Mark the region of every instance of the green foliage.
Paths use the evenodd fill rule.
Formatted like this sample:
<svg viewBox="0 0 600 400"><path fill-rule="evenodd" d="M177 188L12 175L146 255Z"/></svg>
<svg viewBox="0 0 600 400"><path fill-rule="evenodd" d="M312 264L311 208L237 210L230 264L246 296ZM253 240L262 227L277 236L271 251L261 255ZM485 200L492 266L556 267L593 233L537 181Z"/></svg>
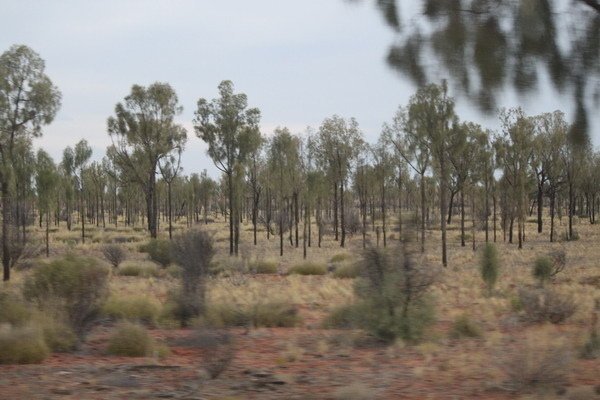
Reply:
<svg viewBox="0 0 600 400"><path fill-rule="evenodd" d="M5 326L0 329L0 364L30 364L39 363L49 356L49 349L45 342L41 331L30 327L17 327Z"/></svg>
<svg viewBox="0 0 600 400"><path fill-rule="evenodd" d="M434 321L434 309L427 292L428 287L433 283L433 270L414 264L410 255L404 246L397 249L388 251L376 249L370 249L365 252L362 267L364 271L364 277L357 280L355 284L355 292L358 300L354 305L335 310L324 322L325 326L355 327L364 329L378 338L387 342L393 342L397 337L407 341L416 341L420 339L429 325Z"/></svg>
<svg viewBox="0 0 600 400"><path fill-rule="evenodd" d="M112 296L107 300L102 309L103 314L114 319L121 320L121 319L140 322L153 325L157 322L161 309L160 301L141 295L136 296Z"/></svg>
<svg viewBox="0 0 600 400"><path fill-rule="evenodd" d="M359 276L361 271L360 270L360 265L357 263L345 263L340 265L334 270L333 275L336 278L341 278L339 279L348 278L355 278Z"/></svg>
<svg viewBox="0 0 600 400"><path fill-rule="evenodd" d="M23 294L26 299L35 302L42 311L52 313L59 313L79 336L82 336L98 314L108 292L108 273L107 269L99 265L95 259L68 255L63 258L55 260L38 268L24 281Z"/></svg>
<svg viewBox="0 0 600 400"><path fill-rule="evenodd" d="M155 346L154 342L144 327L140 325L134 324L129 322L125 322L117 327L110 338L107 350L109 354L121 356L136 357L150 356L153 353Z"/></svg>
<svg viewBox="0 0 600 400"><path fill-rule="evenodd" d="M166 268L172 262L171 249L171 244L169 240L161 239L152 239L143 247L148 254L151 260L159 264L161 267Z"/></svg>
<svg viewBox="0 0 600 400"><path fill-rule="evenodd" d="M352 258L352 256L348 253L339 253L337 254L336 254L329 260L333 263L337 263L345 261Z"/></svg>
<svg viewBox="0 0 600 400"><path fill-rule="evenodd" d="M452 326L450 333L450 337L454 339L467 338L478 338L482 336L482 331L465 313L455 320Z"/></svg>
<svg viewBox="0 0 600 400"><path fill-rule="evenodd" d="M159 275L159 272L155 264L148 263L152 265L145 265L142 263L127 262L122 265L118 270L118 274L121 276L126 276L135 277L139 276L144 277L155 277Z"/></svg>
<svg viewBox="0 0 600 400"><path fill-rule="evenodd" d="M178 315L182 325L187 324L187 319L201 315L204 311L206 299L206 280L210 272L210 264L214 254L213 241L212 237L206 232L201 230L189 231L174 238L171 246L173 259L181 268L181 289L175 300L179 311Z"/></svg>
<svg viewBox="0 0 600 400"><path fill-rule="evenodd" d="M23 326L31 319L31 310L17 298L5 292L0 292L0 324L7 323L16 326Z"/></svg>
<svg viewBox="0 0 600 400"><path fill-rule="evenodd" d="M488 293L491 293L495 285L499 275L499 269L500 267L498 257L497 250L494 244L490 243L486 243L483 250L481 261L481 275L483 280L487 287Z"/></svg>
<svg viewBox="0 0 600 400"><path fill-rule="evenodd" d="M538 257L535 261L533 271L532 270L533 275L539 282L542 287L552 276L553 264L551 259L547 257Z"/></svg>
<svg viewBox="0 0 600 400"><path fill-rule="evenodd" d="M45 342L50 349L51 350L57 352L69 352L73 350L77 347L78 341L77 335L74 332L69 326L59 320L54 319L46 316L37 316L35 321L42 333Z"/></svg>
<svg viewBox="0 0 600 400"><path fill-rule="evenodd" d="M289 269L288 274L306 275L325 275L327 272L327 266L324 264L313 262L304 262L299 264L298 264Z"/></svg>
<svg viewBox="0 0 600 400"><path fill-rule="evenodd" d="M525 319L531 322L550 322L554 324L558 324L563 322L575 313L577 306L572 296L564 295L550 289L533 289L521 288L519 291L519 301L522 307Z"/></svg>
<svg viewBox="0 0 600 400"><path fill-rule="evenodd" d="M278 271L278 264L276 261L266 260L257 260L253 262L249 266L251 271L257 274L276 274Z"/></svg>
<svg viewBox="0 0 600 400"><path fill-rule="evenodd" d="M247 306L240 306L232 304L228 304L212 305L207 308L204 321L209 326L218 327L241 326L264 327L293 327L298 325L301 321L297 308L289 303L283 302L267 302L265 303L259 303Z"/></svg>

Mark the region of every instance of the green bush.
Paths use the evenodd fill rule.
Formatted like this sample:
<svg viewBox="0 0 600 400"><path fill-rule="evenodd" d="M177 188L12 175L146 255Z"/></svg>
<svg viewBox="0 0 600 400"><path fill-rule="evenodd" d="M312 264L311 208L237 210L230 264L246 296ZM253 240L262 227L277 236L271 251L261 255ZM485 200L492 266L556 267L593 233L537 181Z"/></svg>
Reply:
<svg viewBox="0 0 600 400"><path fill-rule="evenodd" d="M104 315L117 320L123 320L136 321L153 325L156 324L160 311L160 302L143 295L135 296L112 296L107 300L102 309Z"/></svg>
<svg viewBox="0 0 600 400"><path fill-rule="evenodd" d="M51 350L57 352L69 352L76 349L78 342L77 336L69 326L59 320L54 319L43 316L36 317L36 322L41 330L45 342L50 349Z"/></svg>
<svg viewBox="0 0 600 400"><path fill-rule="evenodd" d="M23 294L26 299L35 302L42 311L50 313L58 313L70 326L77 335L81 337L98 315L108 293L108 270L97 263L96 259L68 255L63 258L55 260L49 264L43 265L34 271L25 281L23 289Z"/></svg>
<svg viewBox="0 0 600 400"><path fill-rule="evenodd" d="M450 333L450 337L454 339L467 338L478 338L482 336L482 332L480 328L465 314L457 318L454 322L451 329Z"/></svg>
<svg viewBox="0 0 600 400"><path fill-rule="evenodd" d="M554 324L558 324L563 322L575 313L577 306L572 296L562 295L554 290L541 288L542 289L535 289L521 288L519 291L519 301L522 306L523 313L526 320L532 322L550 322Z"/></svg>
<svg viewBox="0 0 600 400"><path fill-rule="evenodd" d="M336 278L344 279L345 278L357 278L360 274L360 265L357 263L349 263L340 265L334 270L333 275Z"/></svg>
<svg viewBox="0 0 600 400"><path fill-rule="evenodd" d="M392 342L397 338L409 341L417 341L422 337L426 329L434 320L434 309L427 292L429 287L433 282L434 271L430 268L425 268L414 263L411 256L403 246L389 251L376 249L370 249L365 252L362 267L365 272L364 277L357 280L355 284L356 303L350 307L335 310L325 321L325 325L344 327L352 327L364 329L383 341Z"/></svg>
<svg viewBox="0 0 600 400"><path fill-rule="evenodd" d="M118 268L121 263L125 260L126 256L125 252L122 247L116 244L107 244L102 247L102 252L107 261L115 268Z"/></svg>
<svg viewBox="0 0 600 400"><path fill-rule="evenodd" d="M4 292L0 292L0 324L7 323L16 326L23 326L31 319L31 312L27 306L19 299Z"/></svg>
<svg viewBox="0 0 600 400"><path fill-rule="evenodd" d="M498 257L497 250L494 244L490 243L486 243L483 250L481 261L481 275L484 282L487 288L488 294L491 294L499 275L499 262Z"/></svg>
<svg viewBox="0 0 600 400"><path fill-rule="evenodd" d="M159 275L159 272L155 264L149 262L145 262L151 265L146 265L143 263L139 263L127 262L122 265L117 271L120 276L138 277L155 277Z"/></svg>
<svg viewBox="0 0 600 400"><path fill-rule="evenodd" d="M329 260L333 263L337 263L342 262L351 258L352 257L350 254L346 253L340 253L336 254Z"/></svg>
<svg viewBox="0 0 600 400"><path fill-rule="evenodd" d="M30 364L39 363L49 356L50 352L45 342L42 334L40 330L29 327L12 327L8 326L0 329L0 364Z"/></svg>
<svg viewBox="0 0 600 400"><path fill-rule="evenodd" d="M276 274L278 271L278 264L276 261L266 260L257 261L250 263L250 269L253 273L260 274Z"/></svg>
<svg viewBox="0 0 600 400"><path fill-rule="evenodd" d="M325 318L322 323L322 327L326 329L350 329L358 326L361 319L361 314L368 311L365 307L361 307L361 304L355 304L351 305L347 305L338 307L331 311Z"/></svg>
<svg viewBox="0 0 600 400"><path fill-rule="evenodd" d="M149 254L150 259L160 265L161 267L166 268L172 262L171 249L171 244L169 240L161 239L152 239L144 246L145 252Z"/></svg>
<svg viewBox="0 0 600 400"><path fill-rule="evenodd" d="M204 323L213 327L229 327L242 326L263 327L293 327L298 325L302 321L295 306L285 302L268 302L266 303L259 303L249 306L239 306L232 304L228 304L212 305L207 308L204 318Z"/></svg>
<svg viewBox="0 0 600 400"><path fill-rule="evenodd" d="M121 356L136 357L151 356L155 347L154 343L147 331L143 326L127 322L118 326L109 339L108 350L107 348L109 354Z"/></svg>
<svg viewBox="0 0 600 400"><path fill-rule="evenodd" d="M553 263L551 259L547 257L538 257L535 261L533 271L533 275L539 282L542 287L551 277L553 268Z"/></svg>
<svg viewBox="0 0 600 400"><path fill-rule="evenodd" d="M325 275L327 272L327 266L324 264L312 262L303 262L292 267L288 272L289 274L306 275Z"/></svg>

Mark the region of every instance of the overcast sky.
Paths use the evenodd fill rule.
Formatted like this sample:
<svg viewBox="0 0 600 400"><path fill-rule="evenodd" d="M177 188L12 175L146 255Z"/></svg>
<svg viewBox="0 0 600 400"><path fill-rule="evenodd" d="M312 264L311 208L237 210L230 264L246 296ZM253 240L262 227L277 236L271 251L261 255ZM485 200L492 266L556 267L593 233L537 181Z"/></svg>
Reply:
<svg viewBox="0 0 600 400"><path fill-rule="evenodd" d="M215 98L220 80L228 79L234 82L236 90L247 94L251 106L260 108L262 115L262 131L268 136L276 126L287 126L294 132L302 133L307 126L318 127L323 119L334 114L356 118L369 141L375 141L384 121L389 121L399 105L405 104L415 89L411 83L390 69L384 60L394 36L370 1L350 4L343 0L218 0L124 0L16 1L0 0L3 21L0 25L0 51L5 51L13 44L25 44L37 51L46 62L46 72L62 92L62 107L55 121L44 129L44 138L36 139L35 144L44 147L58 162L65 147L85 137L94 148L94 159L101 159L110 140L106 131L106 120L113 112L115 104L125 98L133 84L147 85L157 81L168 82L174 87L184 108L179 120L188 130L188 142L183 162L186 175L207 168L213 177L217 172L205 153L205 146L194 134L191 122L198 97ZM570 114L571 98L558 96L549 89L534 98L517 99L509 93L501 100L503 107L522 105L529 114L561 109ZM497 128L496 120L479 115L469 104L459 101L458 109L461 118L475 120L490 128Z"/></svg>

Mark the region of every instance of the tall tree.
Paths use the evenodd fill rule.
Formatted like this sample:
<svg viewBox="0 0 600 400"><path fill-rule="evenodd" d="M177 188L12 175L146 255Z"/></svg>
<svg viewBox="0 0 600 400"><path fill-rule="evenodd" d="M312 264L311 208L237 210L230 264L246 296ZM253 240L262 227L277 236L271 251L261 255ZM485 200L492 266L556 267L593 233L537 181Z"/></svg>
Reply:
<svg viewBox="0 0 600 400"><path fill-rule="evenodd" d="M175 122L175 117L182 112L182 108L178 103L177 95L169 84L157 82L145 87L138 85L133 86L130 94L126 96L123 103L118 103L115 108L115 116L108 119L108 131L113 143L107 153L117 167L123 170L125 178L139 185L143 191L146 204L147 227L152 238L156 238L158 229L158 204L156 196L156 175L159 162L180 149L184 148L187 138L186 130L180 125Z"/></svg>
<svg viewBox="0 0 600 400"><path fill-rule="evenodd" d="M40 214L40 219L44 214L45 218L45 247L46 257L49 257L49 229L50 213L53 207L53 203L57 201L57 185L59 178L56 165L50 156L45 151L40 149L37 154L36 165L36 185L38 202L38 206Z"/></svg>
<svg viewBox="0 0 600 400"><path fill-rule="evenodd" d="M325 119L319 129L318 143L316 145L316 158L322 163L324 168L329 172L334 183L335 191L334 195L337 195L338 184L340 196L339 203L340 209L341 247L345 246L346 233L345 214L345 190L352 167L363 143L362 133L359 128L357 121L353 118L346 120L336 115L332 117ZM337 208L337 203L333 206Z"/></svg>
<svg viewBox="0 0 600 400"><path fill-rule="evenodd" d="M11 201L14 184L13 163L15 144L20 138L28 138L41 136L42 127L52 122L60 106L61 94L44 72L45 64L38 54L26 46L22 45L14 45L0 56L0 187L2 207L2 249L3 280L7 282L10 278L11 253L9 248L10 244L9 231L14 221L11 217L12 206Z"/></svg>
<svg viewBox="0 0 600 400"><path fill-rule="evenodd" d="M256 137L260 136L259 126L260 118L260 111L256 108L248 108L247 96L242 93L234 94L234 84L227 80L221 82L219 86L219 98L215 98L210 102L203 98L198 99L194 122L194 126L197 136L203 140L208 146L207 152L219 170L227 176L229 207L229 231L230 255L234 255L234 222L238 217L238 211L234 206L235 193L234 182L234 173L237 165L244 163L248 155L252 152L253 146L257 146L259 142Z"/></svg>

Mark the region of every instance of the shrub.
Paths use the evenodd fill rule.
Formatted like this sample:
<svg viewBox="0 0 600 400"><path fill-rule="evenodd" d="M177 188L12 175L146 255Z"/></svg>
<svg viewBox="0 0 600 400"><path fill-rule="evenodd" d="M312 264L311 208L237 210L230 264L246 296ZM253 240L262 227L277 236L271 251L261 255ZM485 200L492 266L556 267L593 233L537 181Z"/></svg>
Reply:
<svg viewBox="0 0 600 400"><path fill-rule="evenodd" d="M358 301L352 308L341 311L331 319L366 330L378 338L387 342L392 342L397 338L409 341L415 341L421 338L425 330L433 321L433 307L427 295L427 290L433 282L434 272L432 268L425 268L415 264L405 245L394 251L387 251L376 249L370 249L365 252L362 265L364 273L363 277L356 282L355 291Z"/></svg>
<svg viewBox="0 0 600 400"><path fill-rule="evenodd" d="M19 299L4 292L0 292L0 324L7 323L16 326L23 326L31 319L31 312L28 307L24 304Z"/></svg>
<svg viewBox="0 0 600 400"><path fill-rule="evenodd" d="M104 315L118 320L123 319L131 321L136 321L153 325L155 324L160 313L160 304L158 301L142 295L130 296L125 297L111 296L104 305L102 309Z"/></svg>
<svg viewBox="0 0 600 400"><path fill-rule="evenodd" d="M216 379L226 370L234 359L236 350L234 341L232 335L225 331L219 330L211 330L201 329L196 334L195 343L202 351L202 365L211 379Z"/></svg>
<svg viewBox="0 0 600 400"><path fill-rule="evenodd" d="M206 280L210 272L211 261L214 254L212 237L207 232L200 230L194 230L177 236L173 239L172 248L172 256L174 260L181 268L181 291L176 300L181 312L179 314L181 324L185 325L190 317L198 316L202 314L205 308L206 286Z"/></svg>
<svg viewBox="0 0 600 400"><path fill-rule="evenodd" d="M290 304L285 302L268 302L266 303L259 303L249 306L240 306L232 304L227 304L213 305L207 308L204 321L208 326L217 327L251 326L255 327L293 327L298 325L301 321L297 308Z"/></svg>
<svg viewBox="0 0 600 400"><path fill-rule="evenodd" d="M318 263L310 262L303 262L292 267L288 272L289 274L306 275L324 275L327 273L327 269L326 265Z"/></svg>
<svg viewBox="0 0 600 400"><path fill-rule="evenodd" d="M484 282L487 288L488 294L491 294L492 290L495 285L498 278L499 272L499 263L497 251L496 247L491 243L486 243L483 250L481 261L481 275Z"/></svg>
<svg viewBox="0 0 600 400"><path fill-rule="evenodd" d="M563 322L575 313L576 307L574 299L570 296L562 295L555 291L550 289L531 289L521 288L519 291L519 300L526 319L531 322L544 322L548 321L554 324Z"/></svg>
<svg viewBox="0 0 600 400"><path fill-rule="evenodd" d="M347 305L345 306L341 306L336 308L327 315L322 323L323 328L329 329L333 328L340 329L350 329L356 327L361 317L361 313L365 311L358 305Z"/></svg>
<svg viewBox="0 0 600 400"><path fill-rule="evenodd" d="M70 327L61 321L41 315L35 318L38 326L42 333L45 342L50 349L51 350L57 352L69 352L76 349L78 343L78 339L76 335Z"/></svg>
<svg viewBox="0 0 600 400"><path fill-rule="evenodd" d="M107 348L109 354L121 356L136 357L151 356L154 350L154 343L152 339L145 328L139 325L128 322L126 322L117 327L109 340L108 349Z"/></svg>
<svg viewBox="0 0 600 400"><path fill-rule="evenodd" d="M360 274L360 265L357 263L349 263L347 264L343 264L339 266L334 270L333 275L336 278L341 278L339 279L348 278L357 278Z"/></svg>
<svg viewBox="0 0 600 400"><path fill-rule="evenodd" d="M250 264L250 269L253 273L260 274L276 274L278 271L278 264L276 261L266 260L258 260Z"/></svg>
<svg viewBox="0 0 600 400"><path fill-rule="evenodd" d="M535 261L533 271L533 275L539 282L542 287L550 278L552 273L553 264L551 259L547 257L538 257Z"/></svg>
<svg viewBox="0 0 600 400"><path fill-rule="evenodd" d="M351 258L351 255L347 253L339 253L335 255L329 260L333 263L335 263L342 262Z"/></svg>
<svg viewBox="0 0 600 400"><path fill-rule="evenodd" d="M106 259L114 268L118 268L121 263L125 260L125 253L121 246L113 244L108 244L102 247L102 253Z"/></svg>
<svg viewBox="0 0 600 400"><path fill-rule="evenodd" d="M169 240L161 239L151 239L144 247L150 258L150 259L158 264L165 269L172 261L171 252L171 244Z"/></svg>
<svg viewBox="0 0 600 400"><path fill-rule="evenodd" d="M145 261L146 265L142 262L135 263L131 262L124 263L118 270L118 274L121 276L138 277L145 277L158 276L159 272L156 265L153 263Z"/></svg>
<svg viewBox="0 0 600 400"><path fill-rule="evenodd" d="M465 313L455 320L452 326L450 333L450 337L456 339L465 338L478 338L482 336L481 330Z"/></svg>
<svg viewBox="0 0 600 400"><path fill-rule="evenodd" d="M7 326L0 329L0 364L28 364L39 363L49 356L49 350L40 331L29 327L15 327Z"/></svg>
<svg viewBox="0 0 600 400"><path fill-rule="evenodd" d="M564 345L553 343L548 343L542 338L535 338L517 352L507 361L508 383L511 389L518 391L522 391L531 388L549 387L563 385L566 381L566 376L571 359L568 349Z"/></svg>
<svg viewBox="0 0 600 400"><path fill-rule="evenodd" d="M36 303L41 310L52 313L57 311L63 315L68 323L77 335L81 337L97 316L108 292L108 271L99 265L95 259L79 257L69 255L38 268L25 280L23 292L25 298Z"/></svg>

